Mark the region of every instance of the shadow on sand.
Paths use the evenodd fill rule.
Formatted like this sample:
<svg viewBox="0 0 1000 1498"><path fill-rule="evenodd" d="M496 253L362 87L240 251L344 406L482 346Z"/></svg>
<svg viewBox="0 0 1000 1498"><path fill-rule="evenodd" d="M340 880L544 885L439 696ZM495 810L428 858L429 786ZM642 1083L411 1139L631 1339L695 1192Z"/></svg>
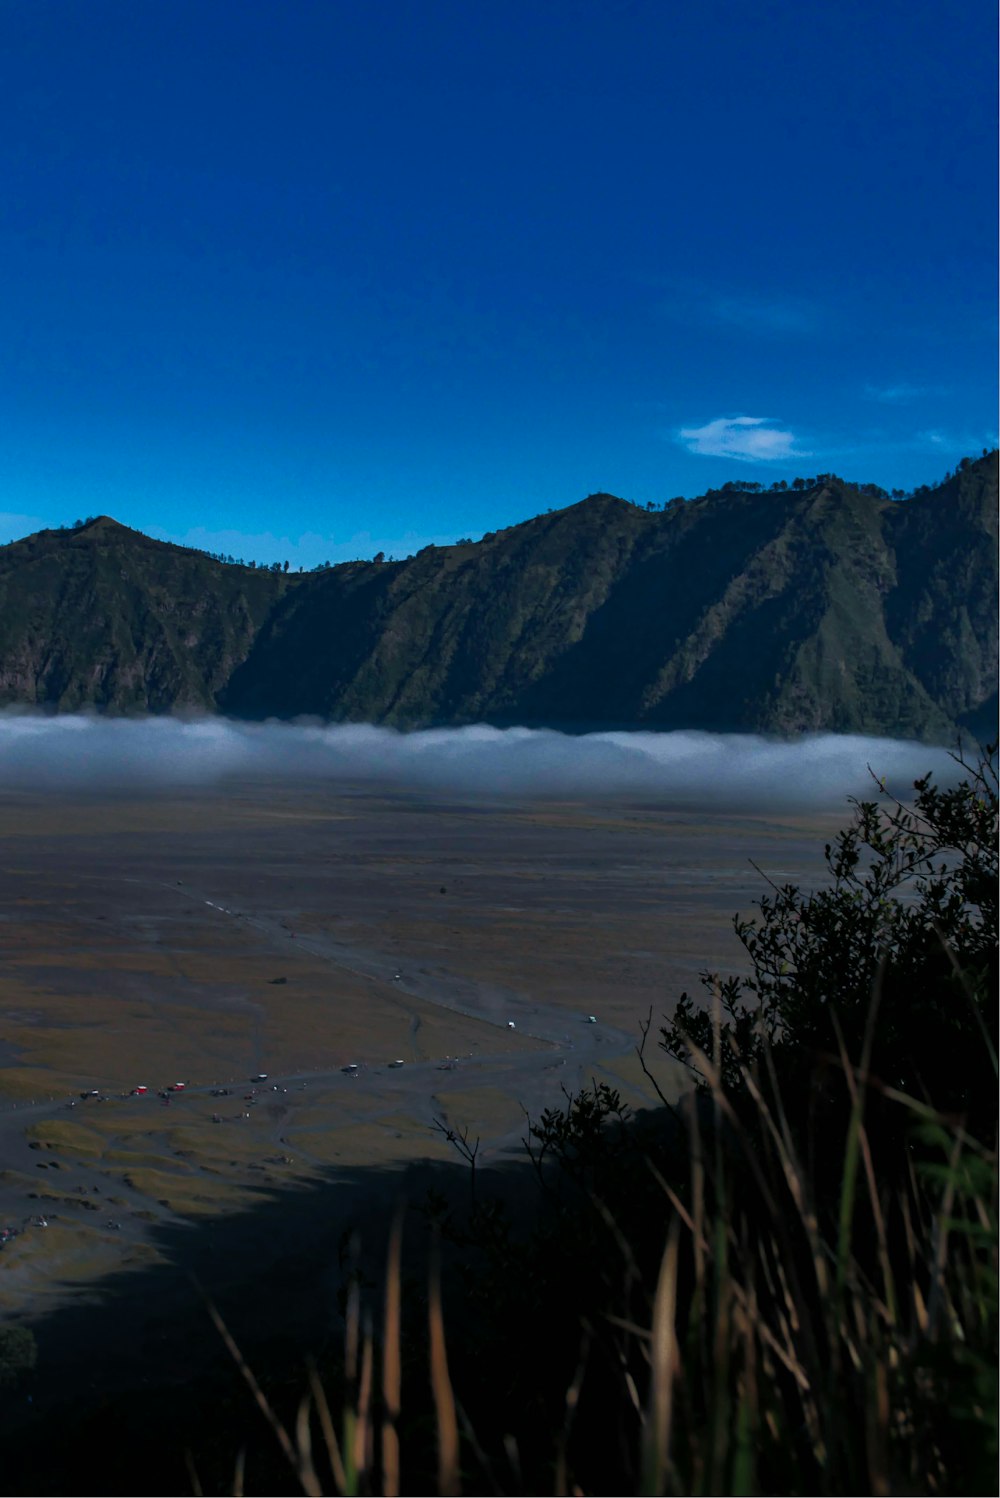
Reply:
<svg viewBox="0 0 1000 1498"><path fill-rule="evenodd" d="M377 1326L381 1311L384 1254L391 1216L401 1200L407 1204L404 1267L410 1298L426 1296L429 1226L424 1206L432 1188L459 1209L470 1201L470 1168L457 1157L454 1163L336 1169L297 1187L261 1193L249 1209L212 1219L172 1220L151 1228L151 1239L165 1263L111 1274L83 1292L67 1286L67 1304L31 1324L38 1343L38 1370L18 1389L0 1391L0 1470L5 1494L179 1494L232 1492L236 1453L246 1447L246 1493L298 1492L297 1483L210 1319L205 1296L217 1307L251 1366L278 1404L293 1411L306 1386L306 1358L332 1370L339 1367L344 1343L343 1290L350 1268L349 1243L361 1245L356 1264ZM480 1192L506 1200L515 1215L530 1213L536 1196L530 1164L516 1157L480 1175Z"/></svg>

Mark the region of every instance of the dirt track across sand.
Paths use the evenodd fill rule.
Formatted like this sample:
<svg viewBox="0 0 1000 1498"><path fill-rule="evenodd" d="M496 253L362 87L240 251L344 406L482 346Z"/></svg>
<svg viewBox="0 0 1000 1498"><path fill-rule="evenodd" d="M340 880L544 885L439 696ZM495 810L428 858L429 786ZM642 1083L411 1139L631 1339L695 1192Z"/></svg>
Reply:
<svg viewBox="0 0 1000 1498"><path fill-rule="evenodd" d="M11 1311L37 1309L66 1288L153 1253L156 1224L238 1210L260 1192L310 1178L331 1167L439 1158L448 1152L437 1122L479 1135L486 1161L518 1144L531 1117L595 1078L616 1085L633 1105L653 1100L633 1054L644 1018L662 1013L706 964L732 970L741 956L729 920L762 892L752 857L776 879L812 883L822 877L821 847L833 824L764 817L738 818L644 806L445 801L425 796L249 784L199 796L57 800L19 795L0 801L0 1064L0 1223L22 1231L0 1254L0 1302ZM659 1082L670 1093L681 1084L664 1061Z"/></svg>

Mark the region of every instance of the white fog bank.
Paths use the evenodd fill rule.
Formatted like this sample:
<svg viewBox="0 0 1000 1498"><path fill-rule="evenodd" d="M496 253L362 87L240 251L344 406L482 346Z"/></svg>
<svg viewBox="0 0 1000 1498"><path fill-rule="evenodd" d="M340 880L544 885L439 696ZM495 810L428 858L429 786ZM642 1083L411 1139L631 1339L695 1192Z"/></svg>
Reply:
<svg viewBox="0 0 1000 1498"><path fill-rule="evenodd" d="M629 797L722 809L838 809L850 795L872 798L876 793L868 767L904 797L917 777L930 772L941 782L954 782L961 773L945 749L907 741L851 735L822 734L785 742L757 736L695 732L605 732L574 736L553 731L482 726L406 732L369 725L245 723L214 717L117 719L88 715L47 716L21 711L0 713L0 793L20 789L132 791L211 786L249 777L297 781L316 779L469 795L590 798Z"/></svg>

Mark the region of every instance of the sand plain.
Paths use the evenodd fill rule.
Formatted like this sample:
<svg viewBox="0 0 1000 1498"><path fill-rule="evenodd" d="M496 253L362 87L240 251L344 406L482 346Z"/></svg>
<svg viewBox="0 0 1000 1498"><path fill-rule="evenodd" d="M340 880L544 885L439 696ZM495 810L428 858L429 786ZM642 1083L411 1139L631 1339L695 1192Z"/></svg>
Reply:
<svg viewBox="0 0 1000 1498"><path fill-rule="evenodd" d="M595 1078L613 1083L634 1107L654 1100L634 1054L643 1019L664 1013L704 966L737 971L742 953L730 926L735 910L748 914L764 886L751 858L776 881L821 882L822 846L843 817L719 813L625 802L536 802L250 781L184 795L0 795L0 1227L12 1232L0 1253L0 1312L35 1317L117 1271L157 1263L167 1228L246 1212L258 1200L345 1170L448 1157L438 1120L481 1138L485 1165L519 1146L526 1120ZM684 1082L655 1052L650 1057L668 1096Z"/></svg>

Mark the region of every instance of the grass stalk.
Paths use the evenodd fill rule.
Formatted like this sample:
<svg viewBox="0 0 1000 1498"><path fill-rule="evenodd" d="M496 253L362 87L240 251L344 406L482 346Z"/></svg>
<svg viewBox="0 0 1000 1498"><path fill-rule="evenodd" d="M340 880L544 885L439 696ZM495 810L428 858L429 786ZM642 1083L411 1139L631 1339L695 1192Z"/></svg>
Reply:
<svg viewBox="0 0 1000 1498"><path fill-rule="evenodd" d="M672 1218L657 1280L652 1323L650 1389L643 1433L642 1481L640 1491L644 1496L664 1493L669 1462L674 1385L678 1362L676 1326L678 1250L678 1220Z"/></svg>
<svg viewBox="0 0 1000 1498"><path fill-rule="evenodd" d="M395 1212L390 1231L386 1275L383 1346L383 1379L382 1383L383 1413L381 1452L383 1493L386 1498L397 1498L400 1488L400 1454L398 1429L401 1400L401 1251L404 1207L401 1202Z"/></svg>
<svg viewBox="0 0 1000 1498"><path fill-rule="evenodd" d="M255 1402L272 1430L290 1466L296 1474L304 1492L310 1498L322 1498L322 1492L315 1474L301 1458L297 1448L263 1391L213 1302L202 1292L211 1319L247 1385Z"/></svg>
<svg viewBox="0 0 1000 1498"><path fill-rule="evenodd" d="M438 1493L444 1498L452 1498L460 1493L458 1424L454 1393L449 1375L441 1297L440 1243L436 1234L432 1242L428 1302L430 1375L437 1427L438 1461Z"/></svg>
<svg viewBox="0 0 1000 1498"><path fill-rule="evenodd" d="M338 1493L346 1496L351 1492L340 1446L325 1391L314 1364L310 1362L308 1366L309 1385L335 1486Z"/></svg>

